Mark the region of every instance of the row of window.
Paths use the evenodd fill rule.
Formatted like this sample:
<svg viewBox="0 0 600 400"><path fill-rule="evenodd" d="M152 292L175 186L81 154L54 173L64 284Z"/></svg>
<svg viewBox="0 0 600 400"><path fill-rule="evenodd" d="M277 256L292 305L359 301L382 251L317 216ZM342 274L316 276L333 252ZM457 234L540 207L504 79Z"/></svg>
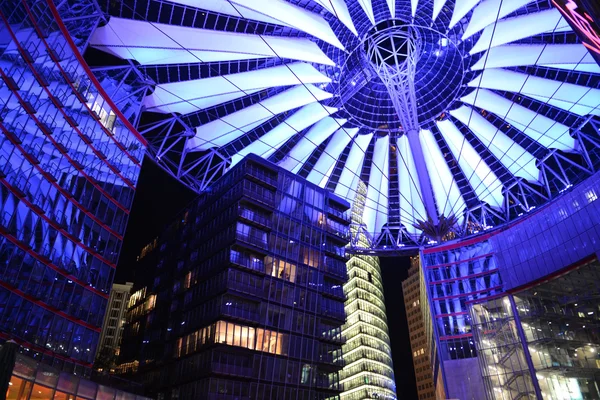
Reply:
<svg viewBox="0 0 600 400"><path fill-rule="evenodd" d="M224 321L223 320L178 339L176 344L174 356L179 358L197 351L203 346L210 343L218 343L279 355L287 355L300 359L330 363L338 363L341 357L341 350L338 346L330 345L310 339L266 329L246 326Z"/></svg>

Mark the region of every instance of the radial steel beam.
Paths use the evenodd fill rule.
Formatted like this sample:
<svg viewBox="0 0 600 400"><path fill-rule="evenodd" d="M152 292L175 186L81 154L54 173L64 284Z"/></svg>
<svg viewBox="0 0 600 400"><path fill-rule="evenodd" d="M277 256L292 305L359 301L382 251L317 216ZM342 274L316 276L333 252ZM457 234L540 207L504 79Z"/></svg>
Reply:
<svg viewBox="0 0 600 400"><path fill-rule="evenodd" d="M393 27L378 33L368 39L367 54L377 74L387 89L404 132L407 136L416 167L421 193L428 216L436 225L439 221L433 190L429 177L419 136L420 127L418 118L417 103L414 84L417 63L421 52L418 36L413 28L409 26Z"/></svg>

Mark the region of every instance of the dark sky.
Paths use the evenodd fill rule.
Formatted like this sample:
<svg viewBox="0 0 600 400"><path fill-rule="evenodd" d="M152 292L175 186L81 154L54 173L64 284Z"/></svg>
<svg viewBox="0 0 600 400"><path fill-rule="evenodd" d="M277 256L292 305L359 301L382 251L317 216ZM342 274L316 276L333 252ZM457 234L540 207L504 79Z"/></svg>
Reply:
<svg viewBox="0 0 600 400"><path fill-rule="evenodd" d="M118 265L115 282L120 283L127 281L135 282L135 268L136 258L143 246L153 240L164 227L169 224L182 208L194 199L195 195L148 159L145 159L139 181ZM401 281L406 278L410 263L408 258L381 258L385 297L392 348L398 398L405 400L417 399L417 394L411 352L403 302Z"/></svg>

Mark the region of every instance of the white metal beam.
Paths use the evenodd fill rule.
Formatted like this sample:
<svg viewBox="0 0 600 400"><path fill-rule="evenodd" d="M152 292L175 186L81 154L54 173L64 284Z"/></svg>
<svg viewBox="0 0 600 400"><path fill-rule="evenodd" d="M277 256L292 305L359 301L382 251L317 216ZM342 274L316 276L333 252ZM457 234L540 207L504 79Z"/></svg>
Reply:
<svg viewBox="0 0 600 400"><path fill-rule="evenodd" d="M459 188L431 131L427 130L421 130L419 135L424 153L424 158L426 163L434 193L439 214L448 217L452 215L456 216L461 224L464 219L464 212L466 205Z"/></svg>
<svg viewBox="0 0 600 400"><path fill-rule="evenodd" d="M341 49L345 49L327 22L321 15L312 12L288 2L280 0L173 0L173 2L233 16L251 20L255 20L290 27L309 34Z"/></svg>
<svg viewBox="0 0 600 400"><path fill-rule="evenodd" d="M491 47L495 47L516 41L525 38L548 32L557 32L570 31L571 27L557 9L550 9L541 12L526 14L511 18L498 21L497 23L487 26L476 43L470 51L470 55L488 50Z"/></svg>
<svg viewBox="0 0 600 400"><path fill-rule="evenodd" d="M509 91L515 93L519 93L545 103L550 104L581 116L590 115L600 115L600 89L582 86L564 82L548 79L504 69L491 68L485 70L477 77L470 82L469 86L489 89Z"/></svg>
<svg viewBox="0 0 600 400"><path fill-rule="evenodd" d="M232 167L250 153L256 154L264 158L267 158L290 138L324 118L336 112L338 108L325 107L320 104L315 102L307 105L297 111L283 122L268 132L259 139L242 149L232 157L231 164Z"/></svg>
<svg viewBox="0 0 600 400"><path fill-rule="evenodd" d="M299 85L264 100L258 103L203 125L196 128L195 136L187 141L186 146L187 151L200 151L224 145L248 132L267 120L280 113L331 97L331 94L311 85Z"/></svg>
<svg viewBox="0 0 600 400"><path fill-rule="evenodd" d="M441 133L471 186L480 200L487 203L491 206L497 208L501 208L503 203L502 184L495 174L471 145L452 121L448 119L436 123Z"/></svg>
<svg viewBox="0 0 600 400"><path fill-rule="evenodd" d="M480 4L476 6L471 17L468 25L462 37L463 40L477 33L489 25L494 23L522 7L530 3L535 0L483 0Z"/></svg>
<svg viewBox="0 0 600 400"><path fill-rule="evenodd" d="M297 62L285 65L239 73L186 81L166 83L156 85L154 92L144 98L143 103L147 110L157 112L169 113L173 112L185 114L213 106L248 95L267 88L302 84L321 83L329 83L330 79L318 71L310 64Z"/></svg>
<svg viewBox="0 0 600 400"><path fill-rule="evenodd" d="M279 162L279 166L295 173L297 173L310 155L318 146L347 122L347 119L335 119L331 117L325 117L315 124L309 130L291 150L285 158Z"/></svg>
<svg viewBox="0 0 600 400"><path fill-rule="evenodd" d="M539 170L536 165L536 159L523 148L491 123L471 107L464 105L457 109L450 111L450 114L469 128L502 164L514 175L525 179L531 182L538 182L540 174Z"/></svg>
<svg viewBox="0 0 600 400"><path fill-rule="evenodd" d="M351 147L350 151L335 189L334 193L352 203L355 197L366 152L369 145L373 137L373 133L365 134L366 135L361 134L356 137Z"/></svg>
<svg viewBox="0 0 600 400"><path fill-rule="evenodd" d="M275 57L331 65L335 65L312 40L304 38L297 38L256 35L217 31L177 26L111 17L108 24L95 30L90 39L90 45L94 47L124 59L133 59L144 65L154 65L226 61Z"/></svg>
<svg viewBox="0 0 600 400"><path fill-rule="evenodd" d="M355 136L358 132L360 128L339 128L336 132L315 164L307 176L307 180L322 187L326 184L328 180L333 168L339 157L348 144Z"/></svg>
<svg viewBox="0 0 600 400"><path fill-rule="evenodd" d="M573 151L575 148L575 141L570 135L569 127L564 125L515 103L487 89L477 89L460 99L466 103L484 109L497 115L546 148L554 148L566 151Z"/></svg>
<svg viewBox="0 0 600 400"><path fill-rule="evenodd" d="M363 215L363 222L366 226L369 233L378 233L388 220L388 199L389 177L389 135L377 138L374 146L373 159L369 178L369 182Z"/></svg>

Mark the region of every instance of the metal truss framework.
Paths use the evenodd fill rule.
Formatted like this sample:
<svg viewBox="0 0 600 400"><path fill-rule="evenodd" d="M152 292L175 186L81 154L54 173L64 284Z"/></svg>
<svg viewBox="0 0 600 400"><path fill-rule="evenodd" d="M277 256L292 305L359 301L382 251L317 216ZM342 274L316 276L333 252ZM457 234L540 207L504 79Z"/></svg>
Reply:
<svg viewBox="0 0 600 400"><path fill-rule="evenodd" d="M582 156L579 162L574 161L570 156L555 150L550 152L538 162L543 178L539 186L517 178L504 189L504 207L499 210L491 207L484 202L466 208L464 222L449 239L471 236L496 229L502 229L503 225L534 211L548 201L557 198L581 181L600 170L600 160L598 156L600 145L600 140L597 135L600 131L600 119L590 116L573 134ZM352 236L348 252L355 254L371 254L383 256L406 255L414 254L421 247L438 244L422 234L416 237L408 232L404 226L386 226L379 232L368 232L362 223L351 228ZM361 234L368 239L368 248L360 244L359 239Z"/></svg>
<svg viewBox="0 0 600 400"><path fill-rule="evenodd" d="M499 208L480 201L475 193L476 189L457 166L460 159L453 156L434 124L430 127L466 203L460 226L453 233L458 237L473 235L511 221L539 207L596 171L598 167L600 141L598 116L581 117L548 103L514 95L513 104L522 105L543 115L561 113L580 125L571 129L570 135L575 141L576 153L544 148L512 127L496 124L492 118L487 118L535 157L540 176L539 182L526 181L511 174L493 154L483 151L482 156L502 182L503 205ZM236 152L234 142L202 152L189 151L188 143L194 136L197 124L220 119L225 108L236 110L270 97L282 89L271 88L225 104L186 115L175 113L147 113L140 99L154 91L159 79L170 80L172 75L151 76L147 68L130 62L126 66L94 68L96 74L114 81L115 102L149 142L148 155L174 177L198 192L202 192L218 177L227 171ZM437 219L440 205L436 203L423 158L419 134L420 126L416 110L414 79L410 79L419 56L418 40L411 38L416 34L408 28L378 31L368 48L366 60L373 68L364 71L357 83L340 89L340 93L350 93L350 97L365 87L364 82L379 78L385 84L403 129L409 141L418 175L420 193L428 215ZM356 241L350 250L358 253L373 251L385 253L396 251L405 252L431 242L428 238L410 233L395 215L401 212L397 202L390 205L388 222L379 233L365 232L366 226L360 228L370 240L370 248L360 247ZM278 115L254 128L238 140L241 149L259 139L295 109L284 114ZM270 154L270 159L279 160L306 135L309 129L304 129L296 134ZM261 24L256 28L261 32L280 32L282 36L305 37L304 33L267 24ZM222 70L243 70L243 62L210 63L211 74ZM591 86L592 75L575 71L568 79L575 84ZM467 134L468 128L456 122L466 141L478 149L483 146L477 137ZM399 176L390 171L390 198L401 198L402 194L395 183ZM335 187L343 166L338 160L327 187ZM314 163L327 145L327 140L312 152L306 163ZM533 75L543 74L547 66L514 69ZM256 60L250 69L267 68L273 65L273 59ZM336 95L328 105L343 108L344 100ZM391 148L402 134L389 132ZM485 115L486 107L473 104L474 112ZM366 150L365 160L371 163L372 147ZM216 14L217 19L231 21L233 17ZM347 158L351 143L339 156ZM242 26L240 32L253 33L248 26ZM390 43L406 43L398 48L390 48ZM189 69L193 64L183 64L174 68ZM332 67L317 66L323 73ZM304 165L302 170L307 173L310 166ZM390 157L390 166L398 161ZM278 59L276 65L286 62L282 59ZM503 117L496 117L501 123Z"/></svg>

